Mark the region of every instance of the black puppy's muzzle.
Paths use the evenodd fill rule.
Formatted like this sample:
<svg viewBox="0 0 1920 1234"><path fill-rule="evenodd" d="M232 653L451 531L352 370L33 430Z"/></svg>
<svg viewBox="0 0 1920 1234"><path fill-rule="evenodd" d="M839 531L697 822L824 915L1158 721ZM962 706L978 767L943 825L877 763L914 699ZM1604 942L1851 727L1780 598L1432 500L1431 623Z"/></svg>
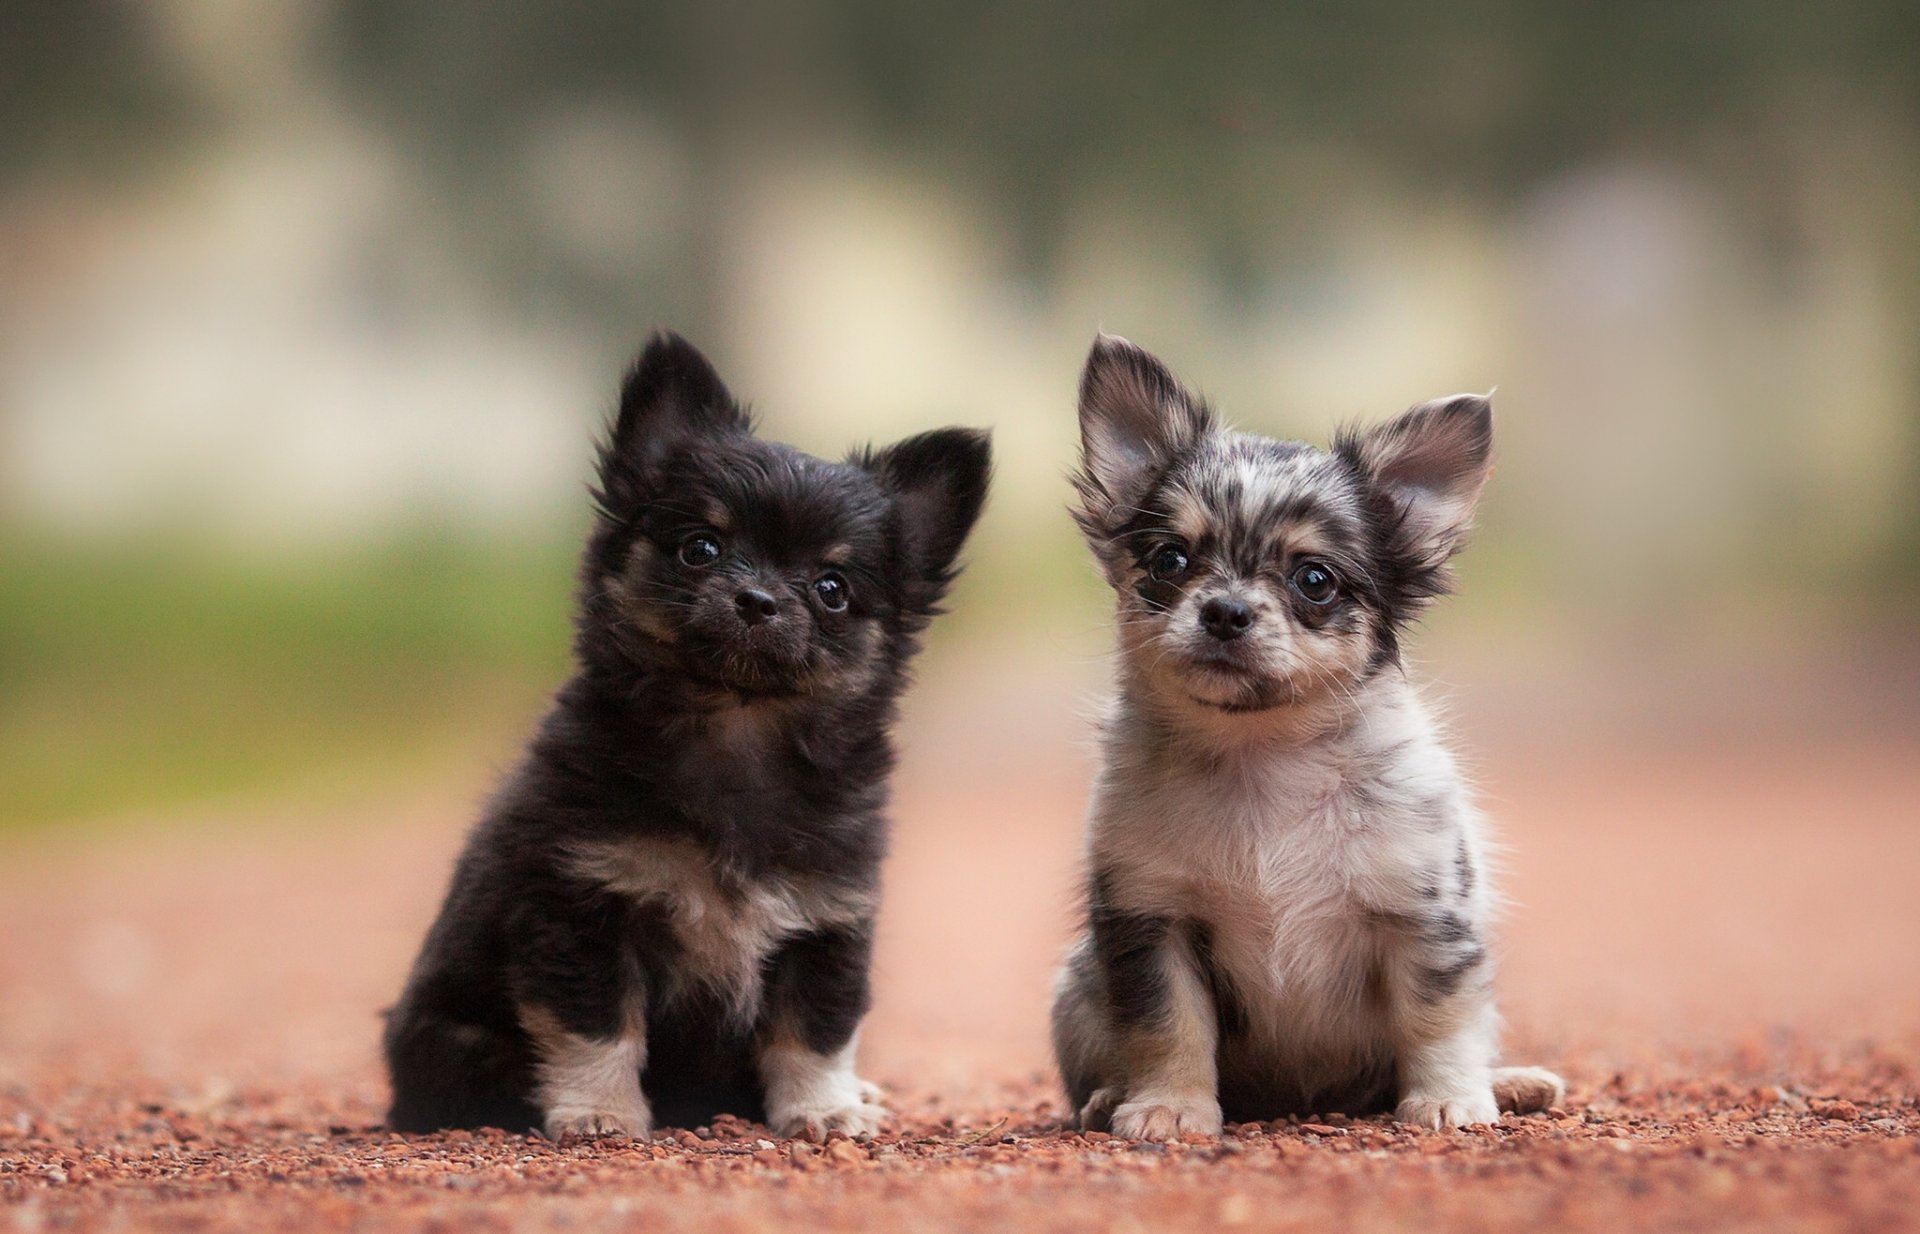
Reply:
<svg viewBox="0 0 1920 1234"><path fill-rule="evenodd" d="M767 591L757 588L745 588L737 593L734 601L736 611L742 623L750 627L759 625L772 619L778 614L779 605L775 598Z"/></svg>

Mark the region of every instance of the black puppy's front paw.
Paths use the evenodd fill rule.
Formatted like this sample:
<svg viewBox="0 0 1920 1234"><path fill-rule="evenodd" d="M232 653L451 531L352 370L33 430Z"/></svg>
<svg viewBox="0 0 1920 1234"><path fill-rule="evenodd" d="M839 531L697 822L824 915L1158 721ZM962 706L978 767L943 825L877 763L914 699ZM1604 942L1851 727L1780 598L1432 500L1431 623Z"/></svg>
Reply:
<svg viewBox="0 0 1920 1234"><path fill-rule="evenodd" d="M643 1103L639 1106L618 1110L559 1107L548 1112L543 1122L546 1136L555 1141L620 1137L641 1140L651 1138L651 1115Z"/></svg>

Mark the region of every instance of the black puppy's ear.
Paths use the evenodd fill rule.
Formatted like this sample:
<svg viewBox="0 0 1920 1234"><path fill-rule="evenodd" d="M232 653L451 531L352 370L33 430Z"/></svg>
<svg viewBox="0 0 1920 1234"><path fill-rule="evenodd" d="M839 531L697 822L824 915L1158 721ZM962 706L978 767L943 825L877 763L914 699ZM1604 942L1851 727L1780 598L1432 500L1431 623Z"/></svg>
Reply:
<svg viewBox="0 0 1920 1234"><path fill-rule="evenodd" d="M1492 418L1490 395L1462 394L1421 403L1373 430L1343 432L1335 441L1335 452L1358 467L1385 503L1391 546L1414 570L1431 574L1435 592L1445 585L1439 571L1462 545L1490 467Z"/></svg>
<svg viewBox="0 0 1920 1234"><path fill-rule="evenodd" d="M907 609L920 615L930 615L954 577L956 556L981 512L990 481L991 452L988 432L950 427L921 434L857 459L892 499L898 513L906 564L911 576L902 592Z"/></svg>
<svg viewBox="0 0 1920 1234"><path fill-rule="evenodd" d="M1129 509L1145 497L1155 474L1182 451L1197 443L1214 425L1205 403L1188 391L1156 357L1121 337L1098 334L1087 359L1080 384L1081 467L1072 479L1082 503L1074 518L1099 548L1126 519Z"/></svg>
<svg viewBox="0 0 1920 1234"><path fill-rule="evenodd" d="M668 330L653 333L623 381L618 413L610 435L599 454L602 504L614 508L631 499L648 466L685 441L728 431L749 430L749 420L706 357L682 336Z"/></svg>

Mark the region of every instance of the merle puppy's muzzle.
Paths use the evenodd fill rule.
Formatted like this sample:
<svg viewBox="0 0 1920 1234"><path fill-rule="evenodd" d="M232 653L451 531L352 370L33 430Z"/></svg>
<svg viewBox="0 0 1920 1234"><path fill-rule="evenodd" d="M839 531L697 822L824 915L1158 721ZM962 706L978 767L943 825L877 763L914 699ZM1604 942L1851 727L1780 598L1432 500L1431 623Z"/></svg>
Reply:
<svg viewBox="0 0 1920 1234"><path fill-rule="evenodd" d="M1202 626L1209 635L1222 642L1237 640L1255 624L1255 611L1243 600L1231 595L1217 595L1206 599L1200 607L1199 618Z"/></svg>

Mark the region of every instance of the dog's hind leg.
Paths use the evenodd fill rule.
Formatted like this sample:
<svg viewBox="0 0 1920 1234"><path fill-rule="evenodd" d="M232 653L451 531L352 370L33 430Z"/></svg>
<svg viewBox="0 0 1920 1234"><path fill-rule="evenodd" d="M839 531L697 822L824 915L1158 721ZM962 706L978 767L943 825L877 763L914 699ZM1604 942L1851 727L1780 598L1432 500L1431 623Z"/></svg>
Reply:
<svg viewBox="0 0 1920 1234"><path fill-rule="evenodd" d="M422 1010L402 1008L390 1016L385 1041L393 1098L386 1122L395 1131L421 1133L453 1128L497 1127L514 1133L539 1128L542 1115L529 1098L532 1082L532 1058L518 1029L463 1022Z"/></svg>
<svg viewBox="0 0 1920 1234"><path fill-rule="evenodd" d="M1125 1100L1124 1088L1117 1081L1113 1035L1100 986L1100 972L1084 939L1070 953L1057 978L1051 1025L1053 1046L1070 1107L1070 1116L1079 1130L1108 1131L1113 1109Z"/></svg>

